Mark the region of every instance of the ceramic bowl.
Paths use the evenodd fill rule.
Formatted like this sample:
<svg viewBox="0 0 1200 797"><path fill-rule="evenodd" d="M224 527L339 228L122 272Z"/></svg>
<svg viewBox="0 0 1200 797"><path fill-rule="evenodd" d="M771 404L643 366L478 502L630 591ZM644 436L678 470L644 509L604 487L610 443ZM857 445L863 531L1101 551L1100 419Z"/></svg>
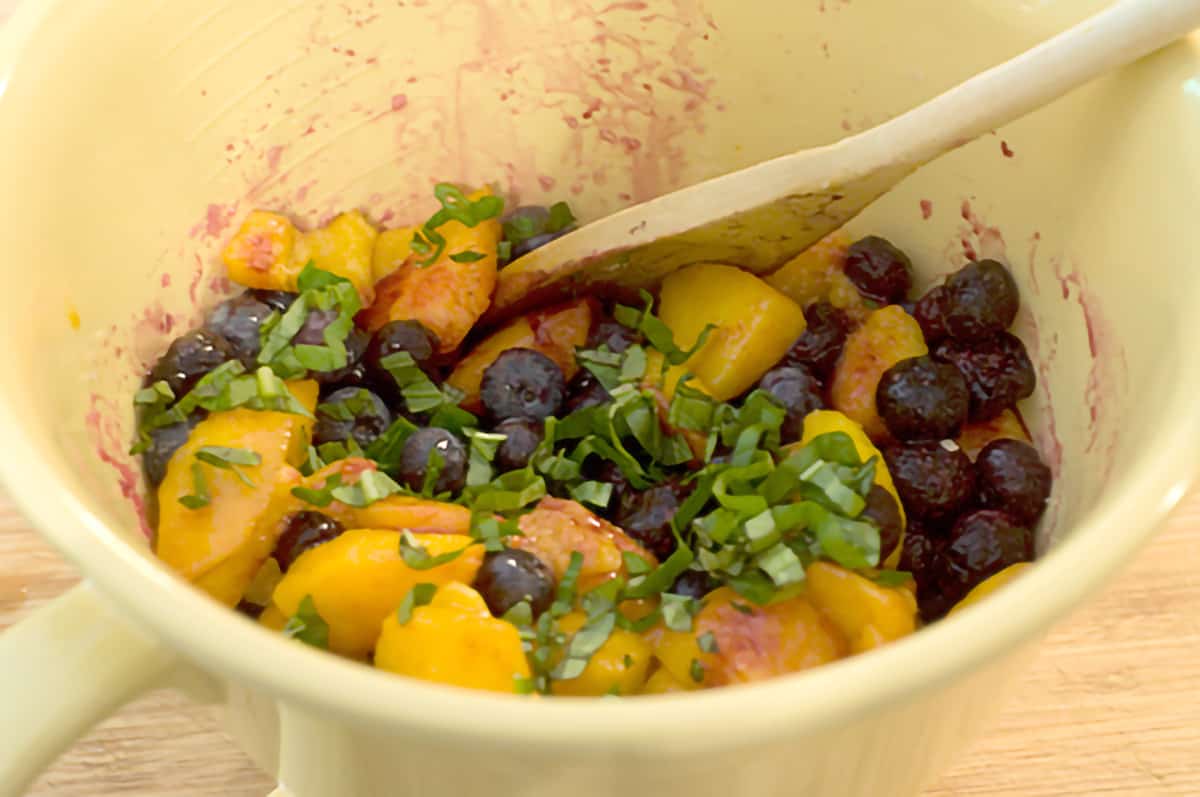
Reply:
<svg viewBox="0 0 1200 797"><path fill-rule="evenodd" d="M886 649L792 677L700 694L621 700L535 700L471 693L391 676L293 643L214 603L168 572L148 551L139 467L126 453L132 437L131 395L146 364L229 290L215 253L245 212L261 206L286 211L310 226L347 207L360 207L385 226L425 217L434 181L492 182L523 203L568 198L587 219L689 183L876 124L1102 8L1100 0L863 2L859 0L356 0L338 4L313 0L49 0L25 5L6 25L0 51L0 441L0 476L32 522L88 576L86 584L0 638L0 794L14 794L78 732L145 689L167 683L223 707L240 742L295 797L657 794L661 797L914 794L985 725L1053 622L1107 582L1179 500L1197 469L1200 312L1200 278L1192 238L1200 173L1200 42L1188 39L926 167L854 222L853 231L883 234L910 252L925 284L978 254L1008 261L1025 297L1019 329L1039 362L1039 390L1025 409L1036 439L1058 475L1053 505L1040 536L1042 562L993 598Z"/></svg>

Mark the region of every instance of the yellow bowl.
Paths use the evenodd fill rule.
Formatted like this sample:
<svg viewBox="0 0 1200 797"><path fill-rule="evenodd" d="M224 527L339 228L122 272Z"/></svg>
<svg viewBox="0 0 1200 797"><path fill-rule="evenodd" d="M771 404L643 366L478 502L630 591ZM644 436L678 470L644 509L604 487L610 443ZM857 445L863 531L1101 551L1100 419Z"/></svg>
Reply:
<svg viewBox="0 0 1200 797"><path fill-rule="evenodd" d="M886 235L912 254L925 283L975 254L1007 258L1025 294L1019 328L1040 361L1040 389L1027 408L1036 437L1059 473L1053 506L1040 539L1044 560L991 598L898 644L803 675L709 693L628 700L526 700L458 691L395 677L291 643L220 607L177 579L150 555L135 507L142 487L128 448L138 371L225 290L215 254L233 223L255 206L282 209L308 225L349 206L395 225L424 216L433 180L492 181L525 203L568 197L588 219L657 193L876 123L1099 9L1104 2L764 0L530 0L382 3L48 0L27 5L9 21L0 42L0 337L0 475L30 518L93 582L0 639L0 733L0 793L12 794L68 739L116 705L169 673L225 707L242 744L295 795L622 795L902 795L915 793L991 717L1049 625L1101 586L1149 535L1183 493L1197 470L1200 313L1200 278L1192 235L1200 173L1200 41L1187 40L949 156L877 203L853 228Z"/></svg>

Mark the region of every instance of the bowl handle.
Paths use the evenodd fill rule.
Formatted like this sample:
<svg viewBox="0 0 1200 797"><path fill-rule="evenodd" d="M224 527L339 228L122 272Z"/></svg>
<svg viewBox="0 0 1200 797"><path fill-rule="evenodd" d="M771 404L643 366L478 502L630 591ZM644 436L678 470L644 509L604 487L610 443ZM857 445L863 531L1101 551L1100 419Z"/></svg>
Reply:
<svg viewBox="0 0 1200 797"><path fill-rule="evenodd" d="M5 741L0 756L0 797L20 797L43 769L93 725L145 691L160 685L177 662L173 653L121 617L86 581L0 635L0 737Z"/></svg>

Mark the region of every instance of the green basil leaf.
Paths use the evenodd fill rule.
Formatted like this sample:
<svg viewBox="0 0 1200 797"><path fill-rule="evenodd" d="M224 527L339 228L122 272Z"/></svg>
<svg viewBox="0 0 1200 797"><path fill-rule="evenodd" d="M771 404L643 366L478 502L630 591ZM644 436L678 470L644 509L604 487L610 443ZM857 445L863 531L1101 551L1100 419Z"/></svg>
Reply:
<svg viewBox="0 0 1200 797"><path fill-rule="evenodd" d="M879 565L880 556L880 540L878 527L870 523L852 520L829 513L816 527L816 537L822 553L845 568L855 570Z"/></svg>
<svg viewBox="0 0 1200 797"><path fill-rule="evenodd" d="M317 611L311 595L306 595L301 601L296 612L286 623L282 631L285 637L296 639L311 646L324 650L328 650L329 626Z"/></svg>
<svg viewBox="0 0 1200 797"><path fill-rule="evenodd" d="M430 604L437 593L437 585L430 583L418 583L407 593L397 610L397 619L400 625L405 625L411 620L413 612L416 608Z"/></svg>
<svg viewBox="0 0 1200 797"><path fill-rule="evenodd" d="M606 509L609 505L613 491L613 485L607 482L585 481L573 486L570 490L571 497L578 502L602 509Z"/></svg>
<svg viewBox="0 0 1200 797"><path fill-rule="evenodd" d="M881 586L891 588L900 587L910 582L913 578L911 573L902 571L892 570L881 570L873 575L870 579Z"/></svg>
<svg viewBox="0 0 1200 797"><path fill-rule="evenodd" d="M463 548L434 556L430 555L427 549L418 542L411 532L405 531L401 535L399 546L399 552L406 565L415 570L429 570L454 561L468 549L470 545Z"/></svg>
<svg viewBox="0 0 1200 797"><path fill-rule="evenodd" d="M701 607L700 602L693 598L687 596L664 592L661 596L661 612L664 624L671 630L679 632L691 632L693 617L699 612Z"/></svg>
<svg viewBox="0 0 1200 797"><path fill-rule="evenodd" d="M575 224L577 220L569 206L566 202L561 201L553 204L549 207L549 216L546 225L546 232L555 233L565 230Z"/></svg>
<svg viewBox="0 0 1200 797"><path fill-rule="evenodd" d="M257 466L261 464L261 457L257 452L244 449L215 446L203 446L196 450L195 457L201 461L220 468L228 468L235 465L246 466Z"/></svg>
<svg viewBox="0 0 1200 797"><path fill-rule="evenodd" d="M181 496L178 500L180 504L191 510L196 510L209 505L211 501L211 496L208 491L207 485L202 466L199 462L193 462L191 468L193 479L193 494Z"/></svg>
<svg viewBox="0 0 1200 797"><path fill-rule="evenodd" d="M582 673L593 654L601 648L611 635L616 623L615 612L609 611L587 621L571 638L565 652L565 657L552 676L555 680L569 680L577 677Z"/></svg>
<svg viewBox="0 0 1200 797"><path fill-rule="evenodd" d="M728 585L738 594L755 604L761 606L765 606L775 597L776 589L772 581L761 572L754 570L728 579Z"/></svg>
<svg viewBox="0 0 1200 797"><path fill-rule="evenodd" d="M680 544L676 549L666 560L651 572L637 579L631 579L629 586L626 591L626 597L632 599L647 598L664 592L670 588L680 576L687 570L694 560L695 555L689 546Z"/></svg>

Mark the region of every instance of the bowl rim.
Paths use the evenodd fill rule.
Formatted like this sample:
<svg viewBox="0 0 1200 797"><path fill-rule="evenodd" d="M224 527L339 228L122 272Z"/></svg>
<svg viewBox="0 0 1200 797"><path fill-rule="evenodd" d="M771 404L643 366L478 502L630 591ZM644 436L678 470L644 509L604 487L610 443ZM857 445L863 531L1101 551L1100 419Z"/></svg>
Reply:
<svg viewBox="0 0 1200 797"><path fill-rule="evenodd" d="M1168 516L1200 472L1200 416L1190 399L1200 391L1200 358L1182 358L1160 417L1173 419L1146 441L1141 458L1033 568L989 599L885 648L801 673L738 687L616 701L561 697L541 701L459 689L393 675L286 640L216 602L125 542L72 492L54 478L5 392L0 392L0 437L9 449L0 460L0 477L22 513L123 611L207 671L329 716L382 730L420 730L425 740L515 750L535 744L544 752L568 751L577 756L652 755L659 757L722 751L777 738L781 732L802 733L828 728L946 686L1023 648L1105 582ZM57 3L22 3L0 33L0 99L21 50ZM1182 314L1180 339L1200 339L1200 314ZM695 725L706 733L681 735L677 729Z"/></svg>

